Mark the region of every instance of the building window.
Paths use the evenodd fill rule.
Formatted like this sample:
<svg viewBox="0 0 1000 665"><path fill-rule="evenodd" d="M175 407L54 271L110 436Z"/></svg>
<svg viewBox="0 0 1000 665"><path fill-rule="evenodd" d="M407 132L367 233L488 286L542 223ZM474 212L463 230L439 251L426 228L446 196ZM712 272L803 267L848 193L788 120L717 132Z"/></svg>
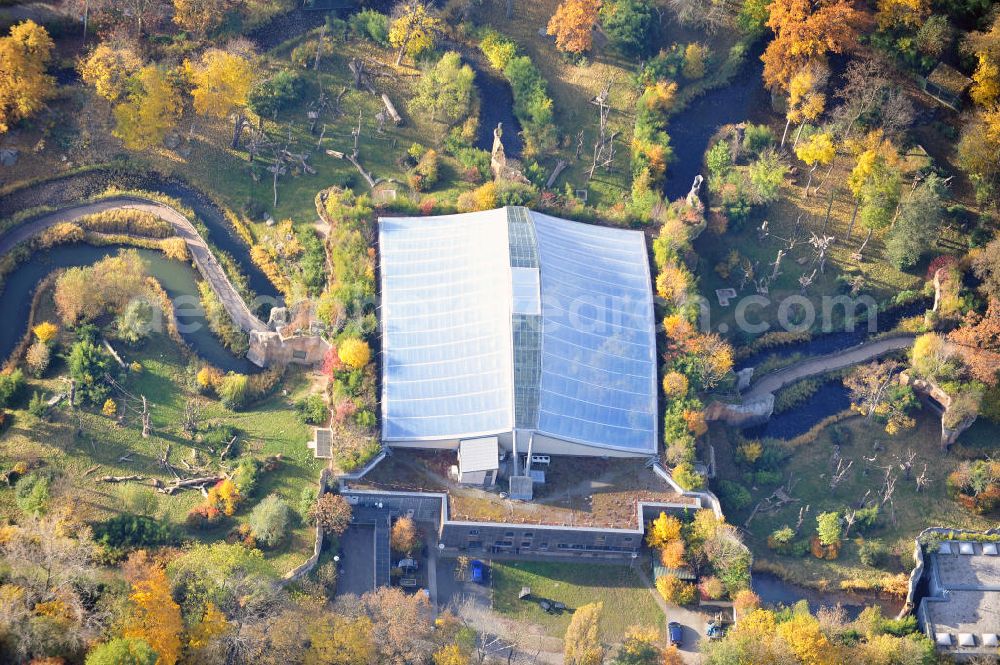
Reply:
<svg viewBox="0 0 1000 665"><path fill-rule="evenodd" d="M558 543L557 545L557 549L569 549L569 545L568 545L564 543Z"/></svg>
<svg viewBox="0 0 1000 665"><path fill-rule="evenodd" d="M623 540L623 542L630 543L632 542L632 537L624 537Z"/></svg>
<svg viewBox="0 0 1000 665"><path fill-rule="evenodd" d="M307 357L307 352L299 350L292 351L292 358L296 360L305 360Z"/></svg>
<svg viewBox="0 0 1000 665"><path fill-rule="evenodd" d="M548 550L549 546L547 542L542 542L538 547L538 549L543 550Z"/></svg>
<svg viewBox="0 0 1000 665"><path fill-rule="evenodd" d="M469 536L478 536L480 533L479 529L470 529L468 533Z"/></svg>
<svg viewBox="0 0 1000 665"><path fill-rule="evenodd" d="M595 545L602 546L606 543L606 537L604 536L596 536L595 539Z"/></svg>
<svg viewBox="0 0 1000 665"><path fill-rule="evenodd" d="M514 532L510 531L509 531L504 534L504 537L509 538L513 538L514 536Z"/></svg>
<svg viewBox="0 0 1000 665"><path fill-rule="evenodd" d="M523 548L530 548L532 545L532 541L528 540L524 541L522 541L520 546Z"/></svg>
<svg viewBox="0 0 1000 665"><path fill-rule="evenodd" d="M529 539L533 538L533 532L526 532L523 534L523 538L525 539Z"/></svg>

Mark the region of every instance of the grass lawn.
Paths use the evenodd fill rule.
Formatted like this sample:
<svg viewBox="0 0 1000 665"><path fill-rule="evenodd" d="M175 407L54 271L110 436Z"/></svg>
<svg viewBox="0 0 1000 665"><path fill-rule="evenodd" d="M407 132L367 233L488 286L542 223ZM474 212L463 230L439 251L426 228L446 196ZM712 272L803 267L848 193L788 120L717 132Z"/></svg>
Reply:
<svg viewBox="0 0 1000 665"><path fill-rule="evenodd" d="M843 580L877 580L909 571L912 566L913 538L926 527L938 526L980 529L995 526L995 520L968 512L946 494L946 477L960 461L954 456L945 455L940 448L940 420L925 409L917 415L917 427L892 437L859 416L843 422L849 433L849 440L841 445L841 454L845 462L854 462L844 481L834 490L830 489L832 443L830 427L825 428L814 441L800 445L784 464L784 482L794 479L790 496L798 500L774 512L758 512L749 526L747 543L752 548L757 565L773 569L792 580L814 586L837 586ZM894 496L895 524L887 507L882 509L875 527L863 534L854 528L841 548L839 558L832 561L816 559L810 554L800 557L778 555L766 547L767 535L785 525L795 527L800 507L809 506L799 538L809 538L815 533L816 515L829 511L842 511L870 491L875 495L883 486L884 470L876 467L890 464L899 475ZM728 431L713 426L711 437L720 465L720 478L747 484L742 469L734 464ZM863 565L858 558L860 537L881 539L893 552L882 570ZM918 494L914 480L906 481L896 466L907 450L915 451L914 475L920 475L926 462L931 484ZM735 511L723 506L730 523L743 526L755 504L772 493L774 486L752 488L753 501L747 508ZM865 457L879 456L866 470Z"/></svg>
<svg viewBox="0 0 1000 665"><path fill-rule="evenodd" d="M64 403L55 409L48 423L32 416L24 409L33 390L51 394L65 389L66 364L57 360L42 380L31 380L10 428L0 436L0 468L8 469L20 461L34 462L54 475L51 505L71 505L83 519L98 521L128 509L123 484L103 484L96 479L106 475L139 475L169 482L173 479L159 464L159 458L169 444L171 463L184 474L186 462L195 467L217 468L217 459L202 442L189 439L180 426L188 399L197 399L201 409L201 428L227 423L240 431L238 456L282 455L280 469L262 475L257 491L223 527L211 532L181 532L186 536L208 541L224 537L229 528L246 518L256 501L274 492L296 507L304 488L315 488L321 466L305 446L311 432L298 418L292 403L312 389L307 374L291 372L276 394L245 411L235 413L224 408L217 400L195 396L187 384L188 357L170 339L156 334L136 351L118 349L126 362L139 361L143 366L142 373L128 375L124 387L134 395L145 395L151 404L153 434L142 439L139 419L131 414L121 425L90 405L71 411ZM282 545L266 553L282 571L302 562L311 552L310 530L300 523ZM147 490L156 500L156 515L175 525L182 525L187 512L203 498L195 489L168 496ZM15 518L19 513L12 488L0 490L0 517ZM64 335L64 350L72 340ZM235 466L238 457L222 467ZM127 454L131 460L118 461Z"/></svg>
<svg viewBox="0 0 1000 665"><path fill-rule="evenodd" d="M660 628L664 620L662 612L649 591L635 572L628 567L611 564L569 564L549 562L502 562L494 561L491 568L494 590L494 609L517 620L541 625L553 636L562 637L570 622L571 612L554 615L544 612L537 603L517 600L522 586L530 586L533 596L563 603L571 610L590 603L603 602L604 606L601 622L601 639L608 643L621 642L628 627L636 625Z"/></svg>

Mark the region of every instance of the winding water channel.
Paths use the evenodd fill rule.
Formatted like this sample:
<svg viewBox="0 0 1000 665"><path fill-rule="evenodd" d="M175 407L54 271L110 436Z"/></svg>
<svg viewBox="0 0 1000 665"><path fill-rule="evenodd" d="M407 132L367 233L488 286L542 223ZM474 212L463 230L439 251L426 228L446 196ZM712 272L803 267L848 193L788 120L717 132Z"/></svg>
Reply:
<svg viewBox="0 0 1000 665"><path fill-rule="evenodd" d="M189 264L167 258L158 250L136 249L147 265L150 274L158 280L175 305L179 327L185 340L199 356L223 370L248 373L260 370L248 360L237 357L228 350L209 329L203 311L200 307L197 283L198 274ZM21 265L8 275L0 301L9 323L0 327L0 358L7 358L27 331L27 323L34 291L39 282L56 269L90 265L119 251L121 247L97 247L86 245L68 245L33 254L31 260Z"/></svg>

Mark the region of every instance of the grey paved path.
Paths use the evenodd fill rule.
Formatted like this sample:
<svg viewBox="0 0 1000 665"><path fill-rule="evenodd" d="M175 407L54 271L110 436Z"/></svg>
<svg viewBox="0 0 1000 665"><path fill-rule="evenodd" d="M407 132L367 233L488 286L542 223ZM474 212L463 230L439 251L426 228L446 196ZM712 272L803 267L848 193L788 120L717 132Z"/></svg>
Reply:
<svg viewBox="0 0 1000 665"><path fill-rule="evenodd" d="M744 395L744 401L774 392L796 381L812 376L822 374L865 362L886 354L908 348L912 345L916 335L908 333L901 334L872 341L834 353L809 359L767 374L752 384Z"/></svg>
<svg viewBox="0 0 1000 665"><path fill-rule="evenodd" d="M267 329L266 324L254 316L193 224L181 213L168 205L136 197L117 197L111 199L64 209L43 215L16 227L0 237L0 255L5 254L22 242L59 223L75 221L85 216L114 209L134 209L152 214L172 225L177 235L186 242L196 267L203 277L211 286L234 322L247 332Z"/></svg>

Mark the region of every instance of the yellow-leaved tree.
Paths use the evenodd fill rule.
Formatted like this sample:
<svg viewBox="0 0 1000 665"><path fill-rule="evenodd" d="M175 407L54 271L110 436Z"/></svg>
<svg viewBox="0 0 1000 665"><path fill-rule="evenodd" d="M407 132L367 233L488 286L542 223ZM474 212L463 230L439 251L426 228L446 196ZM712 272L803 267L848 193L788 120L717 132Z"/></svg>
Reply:
<svg viewBox="0 0 1000 665"><path fill-rule="evenodd" d="M390 44L397 49L395 64L400 65L405 54L414 57L424 51L433 47L436 33L441 29L441 20L431 15L426 4L418 1L402 5L397 16L390 26L389 37Z"/></svg>
<svg viewBox="0 0 1000 665"><path fill-rule="evenodd" d="M652 548L656 549L664 547L667 544L680 538L682 525L679 519L662 511L659 516L651 522L650 528L647 534L647 544Z"/></svg>
<svg viewBox="0 0 1000 665"><path fill-rule="evenodd" d="M876 18L879 28L883 30L894 28L918 28L931 13L930 0L878 0Z"/></svg>
<svg viewBox="0 0 1000 665"><path fill-rule="evenodd" d="M142 58L130 47L116 48L103 43L93 49L78 65L78 70L83 81L94 88L97 94L113 103L118 103L127 95L129 82L143 67Z"/></svg>
<svg viewBox="0 0 1000 665"><path fill-rule="evenodd" d="M599 623L604 604L599 602L585 605L576 609L568 626L564 639L564 665L599 665L603 662L604 648L599 639Z"/></svg>
<svg viewBox="0 0 1000 665"><path fill-rule="evenodd" d="M231 147L235 149L238 145L245 120L244 112L247 104L249 93L254 81L254 66L249 60L241 55L217 49L209 49L197 62L185 61L185 69L193 85L191 93L193 106L197 113L210 117L223 118L235 113L235 123Z"/></svg>
<svg viewBox="0 0 1000 665"><path fill-rule="evenodd" d="M55 80L45 72L51 59L54 44L46 29L33 21L27 20L10 28L9 36L0 39L0 134L6 133L11 125L38 112L55 91Z"/></svg>
<svg viewBox="0 0 1000 665"><path fill-rule="evenodd" d="M175 665L180 657L184 625L179 605L173 600L170 583L163 568L159 566L151 566L141 578L133 582L130 597L133 607L129 622L124 634L125 638L141 639L146 641L158 655L157 665Z"/></svg>
<svg viewBox="0 0 1000 665"><path fill-rule="evenodd" d="M205 650L218 638L227 633L231 627L224 613L212 602L208 601L201 619L189 630L188 649L195 653Z"/></svg>
<svg viewBox="0 0 1000 665"><path fill-rule="evenodd" d="M174 11L173 22L183 29L201 36L211 34L221 26L228 12L238 5L232 0L173 0Z"/></svg>
<svg viewBox="0 0 1000 665"><path fill-rule="evenodd" d="M795 73L790 80L788 86L789 94L785 128L782 135L781 146L784 147L790 125L796 122L800 125L793 145L797 145L802 128L806 122L817 119L822 113L825 107L826 98L822 90L828 81L828 71L825 66L814 64L803 68Z"/></svg>
<svg viewBox="0 0 1000 665"><path fill-rule="evenodd" d="M810 167L808 179L805 188L805 196L808 196L815 171L821 165L828 165L832 163L836 155L836 150L831 132L819 132L809 137L805 142L795 147L796 156ZM822 186L821 182L817 189Z"/></svg>
<svg viewBox="0 0 1000 665"><path fill-rule="evenodd" d="M176 125L182 110L180 96L170 81L166 70L154 65L147 65L141 69L135 77L128 100L118 104L114 110L116 125L113 134L122 140L126 148L137 151L145 150L161 143L166 136Z"/></svg>
<svg viewBox="0 0 1000 665"><path fill-rule="evenodd" d="M58 333L58 326L50 322L46 321L37 325L33 328L33 332L37 339L44 344L48 344L55 338Z"/></svg>
<svg viewBox="0 0 1000 665"><path fill-rule="evenodd" d="M576 54L582 53L590 49L592 45L593 33L601 6L601 0L564 0L557 8L547 26L547 34L554 36L557 48L563 51Z"/></svg>
<svg viewBox="0 0 1000 665"><path fill-rule="evenodd" d="M978 105L984 108L994 107L1000 99L1000 13L994 17L990 30L973 32L966 37L964 44L965 50L977 57L977 67L972 76L974 83L970 91L971 98Z"/></svg>
<svg viewBox="0 0 1000 665"><path fill-rule="evenodd" d="M796 612L790 620L777 624L776 633L788 646L795 655L798 662L814 665L833 665L842 662L838 657L838 652L836 648L823 633L817 620L806 612Z"/></svg>

